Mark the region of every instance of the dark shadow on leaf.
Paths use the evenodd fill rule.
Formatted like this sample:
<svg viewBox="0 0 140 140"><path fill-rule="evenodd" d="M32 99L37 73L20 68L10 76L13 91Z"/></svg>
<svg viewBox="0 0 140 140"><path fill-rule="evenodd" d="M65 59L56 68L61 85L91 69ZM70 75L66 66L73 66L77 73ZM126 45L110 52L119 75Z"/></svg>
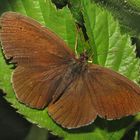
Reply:
<svg viewBox="0 0 140 140"><path fill-rule="evenodd" d="M99 118L99 117L91 124L90 125L75 129L67 129L63 128L63 130L68 132L69 133L83 133L92 132L97 128L108 131L109 132L115 132L124 128L129 127L130 124L134 121L134 117L133 116L129 116L118 120L114 120L108 121L104 119Z"/></svg>

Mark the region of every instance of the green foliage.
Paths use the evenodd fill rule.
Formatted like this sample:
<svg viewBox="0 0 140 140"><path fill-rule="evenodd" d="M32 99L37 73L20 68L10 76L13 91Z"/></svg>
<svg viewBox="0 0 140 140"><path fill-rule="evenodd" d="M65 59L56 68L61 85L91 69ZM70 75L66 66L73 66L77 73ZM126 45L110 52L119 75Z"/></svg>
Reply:
<svg viewBox="0 0 140 140"><path fill-rule="evenodd" d="M120 28L118 22L112 16L109 12L95 4L89 1L81 0L81 11L83 15L84 23L89 40L89 45L86 46L91 55L94 54L92 58L93 63L97 63L104 66L109 67L125 75L132 80L137 81L139 80L139 67L140 61L135 56L134 46L131 46L130 39L128 35L121 35ZM115 140L119 140L123 135L127 127L135 119L130 117L119 120L113 121L109 121L103 120L98 118L93 124L80 129L74 130L70 130L64 129L56 124L47 114L47 109L41 110L32 109L18 102L15 96L10 82L11 74L13 70L11 65L6 64L1 50L0 57L0 88L4 90L7 94L5 97L8 102L10 102L13 107L28 120L31 122L36 124L43 128L47 128L55 134L67 140L91 140L95 139L98 140L108 140L110 139ZM44 0L15 0L11 1L5 0L0 0L0 13L10 10L22 13L22 14L27 15L35 19L41 23L45 25L56 33L67 42L68 46L74 51L75 40L76 36L76 26L74 22L74 18L67 6L60 10L57 10L50 0L42 1ZM78 42L80 47L85 47L83 41L79 39Z"/></svg>
<svg viewBox="0 0 140 140"><path fill-rule="evenodd" d="M93 58L93 61L98 58L97 62L102 65L105 66L110 67L115 70L118 71L133 80L139 80L139 59L135 58L134 46L131 46L131 42L129 36L126 34L121 36L119 24L118 23L107 10L98 7L97 8L95 4L89 4L89 2L84 1L83 7L84 7L83 13L85 22L86 30L87 28L87 33L89 36L90 42L90 46L94 47L92 49L96 58ZM137 76L135 75L137 72Z"/></svg>
<svg viewBox="0 0 140 140"><path fill-rule="evenodd" d="M123 32L129 32L130 35L137 36L139 39L140 33L140 23L139 25L140 21L140 1L138 0L92 0L94 1L101 4L101 5L105 7L110 11L114 14L113 15L118 18L122 28Z"/></svg>

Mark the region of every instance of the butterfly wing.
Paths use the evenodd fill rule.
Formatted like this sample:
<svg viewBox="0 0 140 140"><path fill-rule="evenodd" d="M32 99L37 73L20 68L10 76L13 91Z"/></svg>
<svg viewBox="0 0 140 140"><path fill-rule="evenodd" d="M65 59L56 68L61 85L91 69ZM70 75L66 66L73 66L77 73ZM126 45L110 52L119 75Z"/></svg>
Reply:
<svg viewBox="0 0 140 140"><path fill-rule="evenodd" d="M140 111L140 88L135 84L123 76L111 70L102 67L97 65L89 65L88 69L80 74L76 79L67 89L63 94L60 99L55 102L50 104L48 108L48 111L50 115L56 122L64 127L69 128L76 128L87 125L93 122L97 116L97 115L103 118L110 119L117 119L122 117L125 116L134 114Z"/></svg>
<svg viewBox="0 0 140 140"><path fill-rule="evenodd" d="M67 62L74 58L74 54L67 48L65 43L53 33L47 29L43 27L35 21L29 18L22 16L19 14L8 12L2 16L1 22L2 30L0 34L3 48L5 55L8 59L12 57L12 62L16 63L17 67L14 72L12 78L14 89L18 99L24 103L32 107L38 108L42 108L50 103L48 109L49 113L56 122L60 124L64 127L71 128L75 128L87 125L94 121L97 115L109 119L114 119L133 114L140 111L140 88L126 78L110 70L101 67L96 65L89 66L88 70L77 76L75 80L66 88L64 92L58 100L53 100L56 102L52 102L53 94L59 85L62 81L64 74L69 68Z"/></svg>
<svg viewBox="0 0 140 140"><path fill-rule="evenodd" d="M23 16L20 14L12 12L5 12L1 17L0 23L2 28L0 32L0 36L2 44L4 54L7 59L11 59L10 61L17 64L13 74L12 79L14 90L18 99L22 102L32 107L38 108L42 108L49 103L54 93L56 86L62 77L62 73L63 74L67 68L67 64L74 56L73 52L69 49L62 39L61 39L48 29L44 27L33 19Z"/></svg>
<svg viewBox="0 0 140 140"><path fill-rule="evenodd" d="M68 59L74 56L72 52L67 46L62 39L61 39L48 29L44 27L40 24L34 20L28 17L23 16L20 14L13 12L5 12L1 17L1 25L2 29L0 35L4 52L5 55L8 59L12 57L12 62L25 64L26 66L29 61L31 61L33 65L35 61L36 64L41 62L41 63L46 65L46 60L48 63L53 61L54 63L54 58L53 60L52 56L56 57L60 59ZM51 57L51 59L48 58Z"/></svg>
<svg viewBox="0 0 140 140"><path fill-rule="evenodd" d="M48 107L48 111L51 117L59 124L66 128L72 129L70 128L76 128L87 125L94 121L97 115L94 104L92 103L95 101L93 101L87 84L85 80L85 73L83 73L79 75L78 74L76 78L65 91L61 97L56 102L50 103L50 105Z"/></svg>
<svg viewBox="0 0 140 140"><path fill-rule="evenodd" d="M101 117L103 118L110 119L117 119L126 116L135 114L139 112L140 110L140 87L138 86L127 78L109 69L96 65L93 65L89 67L89 69L87 81L94 97L95 102L94 102L97 114Z"/></svg>

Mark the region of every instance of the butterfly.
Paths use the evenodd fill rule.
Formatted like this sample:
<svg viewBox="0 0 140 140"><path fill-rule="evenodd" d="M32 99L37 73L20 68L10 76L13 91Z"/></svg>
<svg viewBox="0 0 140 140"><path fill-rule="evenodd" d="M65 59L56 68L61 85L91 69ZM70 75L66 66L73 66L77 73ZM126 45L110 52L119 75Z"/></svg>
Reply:
<svg viewBox="0 0 140 140"><path fill-rule="evenodd" d="M113 119L118 119L125 116L132 115L140 111L140 87L125 77L110 69L94 64L87 63L87 57L84 53L77 59L74 53L61 38L47 28L42 26L40 23L30 18L14 12L5 12L1 17L0 25L1 25L0 37L3 51L5 58L10 60L10 62L15 64L16 67L12 75L12 85L16 96L19 101L32 108L39 109L43 109L47 106L49 114L55 122L65 128L71 129L80 127L91 124L95 120L97 116L108 120Z"/></svg>

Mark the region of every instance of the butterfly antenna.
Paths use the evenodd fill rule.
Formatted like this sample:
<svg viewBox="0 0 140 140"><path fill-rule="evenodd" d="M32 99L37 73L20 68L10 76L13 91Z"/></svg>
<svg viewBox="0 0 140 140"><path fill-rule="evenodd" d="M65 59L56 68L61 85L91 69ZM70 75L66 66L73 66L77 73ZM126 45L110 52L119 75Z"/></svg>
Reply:
<svg viewBox="0 0 140 140"><path fill-rule="evenodd" d="M86 50L88 51L86 52L89 58L88 59L89 64L90 63L94 62L93 61L94 52L93 52L90 44L89 41L87 41L89 46L90 46L90 49ZM92 53L91 54L91 52L92 52Z"/></svg>
<svg viewBox="0 0 140 140"><path fill-rule="evenodd" d="M76 56L78 57L77 47L78 45L78 30L77 28L76 33L75 44L75 48L74 46Z"/></svg>

